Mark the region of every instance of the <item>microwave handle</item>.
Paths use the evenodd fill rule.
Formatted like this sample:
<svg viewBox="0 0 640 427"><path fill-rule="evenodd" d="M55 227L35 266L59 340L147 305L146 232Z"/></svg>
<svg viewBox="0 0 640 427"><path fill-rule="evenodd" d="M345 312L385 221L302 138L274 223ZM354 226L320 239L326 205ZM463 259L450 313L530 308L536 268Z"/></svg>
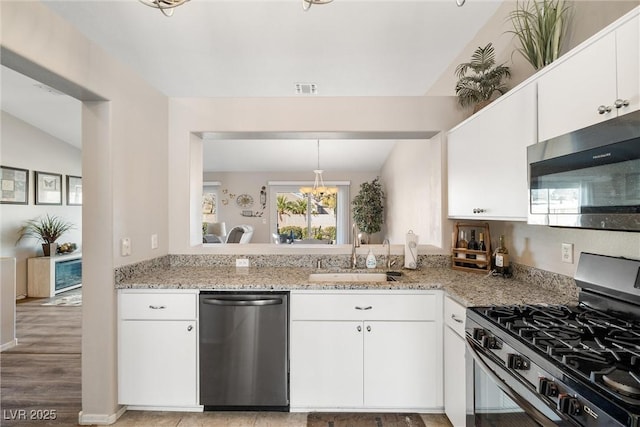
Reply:
<svg viewBox="0 0 640 427"><path fill-rule="evenodd" d="M469 337L466 337L466 345L467 349L472 356L474 360L498 387L519 406L542 427L558 427L558 424L550 420L538 409L515 391L501 379L495 373L482 358L480 354L476 350L473 343Z"/></svg>

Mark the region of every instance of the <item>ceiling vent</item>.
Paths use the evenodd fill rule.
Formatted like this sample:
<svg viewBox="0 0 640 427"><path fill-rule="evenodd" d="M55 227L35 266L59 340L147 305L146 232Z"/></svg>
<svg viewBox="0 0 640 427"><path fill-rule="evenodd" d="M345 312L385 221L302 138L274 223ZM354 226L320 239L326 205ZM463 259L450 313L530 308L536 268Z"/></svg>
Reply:
<svg viewBox="0 0 640 427"><path fill-rule="evenodd" d="M314 83L297 83L296 82L295 87L296 94L301 95L316 95L317 93L317 85Z"/></svg>

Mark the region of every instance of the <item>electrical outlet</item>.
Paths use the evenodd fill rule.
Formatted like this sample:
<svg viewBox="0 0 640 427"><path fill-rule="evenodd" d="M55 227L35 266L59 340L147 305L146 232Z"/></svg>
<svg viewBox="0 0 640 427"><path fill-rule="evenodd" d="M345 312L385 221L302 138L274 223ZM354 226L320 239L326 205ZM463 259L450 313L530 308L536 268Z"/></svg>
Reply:
<svg viewBox="0 0 640 427"><path fill-rule="evenodd" d="M244 258L242 259L236 259L236 267L249 267L249 259Z"/></svg>
<svg viewBox="0 0 640 427"><path fill-rule="evenodd" d="M151 249L157 249L158 247L158 235L156 234L152 234L151 237Z"/></svg>
<svg viewBox="0 0 640 427"><path fill-rule="evenodd" d="M562 254L562 262L573 264L573 244L569 243L562 243L561 256Z"/></svg>
<svg viewBox="0 0 640 427"><path fill-rule="evenodd" d="M131 242L130 238L126 237L121 239L121 256L130 256L131 254Z"/></svg>

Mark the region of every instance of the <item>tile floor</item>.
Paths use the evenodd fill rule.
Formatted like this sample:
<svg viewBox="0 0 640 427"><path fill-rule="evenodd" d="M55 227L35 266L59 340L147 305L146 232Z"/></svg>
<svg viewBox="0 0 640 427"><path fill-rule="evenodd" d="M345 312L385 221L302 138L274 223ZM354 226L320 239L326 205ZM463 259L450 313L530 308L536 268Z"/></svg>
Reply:
<svg viewBox="0 0 640 427"><path fill-rule="evenodd" d="M174 412L128 411L113 425L117 427L237 427L306 427L307 413L258 412L212 412L196 413ZM452 427L445 414L423 414L422 417L426 427Z"/></svg>

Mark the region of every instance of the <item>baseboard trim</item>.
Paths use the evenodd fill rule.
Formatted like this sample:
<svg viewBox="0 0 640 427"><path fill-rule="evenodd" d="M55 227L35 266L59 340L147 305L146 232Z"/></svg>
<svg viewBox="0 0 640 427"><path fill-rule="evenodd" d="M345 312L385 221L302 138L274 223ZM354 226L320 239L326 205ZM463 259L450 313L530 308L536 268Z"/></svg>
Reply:
<svg viewBox="0 0 640 427"><path fill-rule="evenodd" d="M79 425L108 425L113 424L126 412L127 408L126 406L121 406L116 413L112 414L88 414L81 411L79 412L78 421Z"/></svg>
<svg viewBox="0 0 640 427"><path fill-rule="evenodd" d="M11 341L8 342L1 345L0 346L0 352L7 350L16 346L17 346L18 342L17 338L16 338Z"/></svg>
<svg viewBox="0 0 640 427"><path fill-rule="evenodd" d="M193 406L178 406L172 407L174 406L169 407L165 406L142 406L131 405L127 406L128 410L153 411L181 412L203 412L204 406L199 405Z"/></svg>

